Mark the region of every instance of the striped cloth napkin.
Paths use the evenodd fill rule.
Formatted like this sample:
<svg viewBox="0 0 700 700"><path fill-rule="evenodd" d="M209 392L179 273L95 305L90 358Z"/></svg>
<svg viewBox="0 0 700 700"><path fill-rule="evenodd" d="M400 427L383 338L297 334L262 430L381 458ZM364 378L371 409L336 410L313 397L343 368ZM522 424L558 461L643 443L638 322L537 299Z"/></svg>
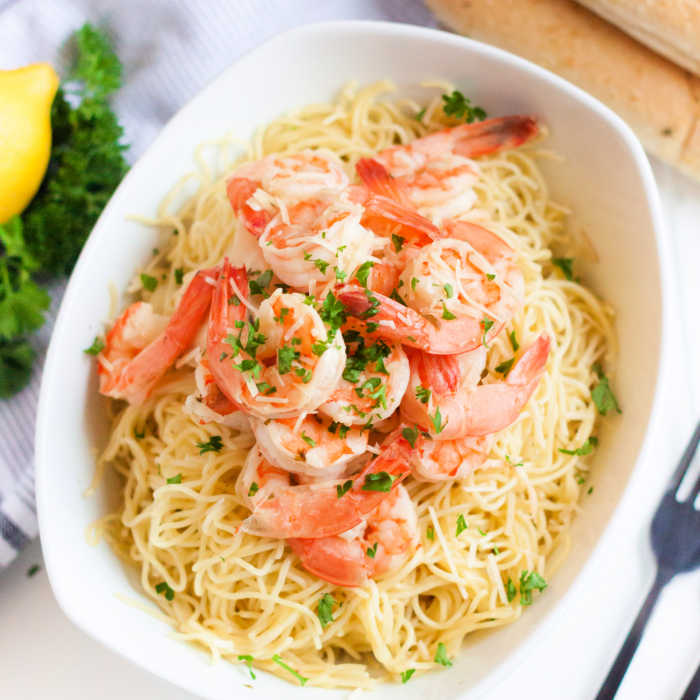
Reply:
<svg viewBox="0 0 700 700"><path fill-rule="evenodd" d="M419 0L235 0L69 0L0 0L0 69L14 68L35 61L47 61L62 70L64 41L87 20L108 30L124 68L124 84L113 103L126 132L126 141L132 145L127 156L133 163L170 117L186 101L239 56L282 30L312 22L339 19L378 19L434 26L434 19ZM57 283L51 290L53 300L46 325L31 339L39 357L30 385L10 400L0 401L0 567L9 564L23 544L37 535L33 461L34 422L43 360L65 283Z"/></svg>

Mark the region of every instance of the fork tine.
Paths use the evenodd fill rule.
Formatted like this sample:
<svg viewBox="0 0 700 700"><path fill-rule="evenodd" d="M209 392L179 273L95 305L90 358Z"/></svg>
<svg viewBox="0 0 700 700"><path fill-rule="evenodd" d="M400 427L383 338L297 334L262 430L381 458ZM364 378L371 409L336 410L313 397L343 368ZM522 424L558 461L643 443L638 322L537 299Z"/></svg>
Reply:
<svg viewBox="0 0 700 700"><path fill-rule="evenodd" d="M692 461L696 451L700 442L700 421L699 421L677 467L671 479L668 490L675 494ZM694 492L697 496L698 483L694 488Z"/></svg>

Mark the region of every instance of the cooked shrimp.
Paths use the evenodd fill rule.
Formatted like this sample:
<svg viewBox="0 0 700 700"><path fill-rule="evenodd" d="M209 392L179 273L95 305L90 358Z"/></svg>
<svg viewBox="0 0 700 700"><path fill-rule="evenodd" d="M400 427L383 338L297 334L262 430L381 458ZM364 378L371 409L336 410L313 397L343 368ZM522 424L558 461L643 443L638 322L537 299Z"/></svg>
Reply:
<svg viewBox="0 0 700 700"><path fill-rule="evenodd" d="M444 440L428 439L419 434L416 443L416 447L411 459L412 475L419 481L437 482L449 480L463 479L476 469L482 466L487 461L492 442L492 436L478 437L468 437Z"/></svg>
<svg viewBox="0 0 700 700"><path fill-rule="evenodd" d="M520 308L524 299L524 283L522 274L515 261L515 253L502 239L481 226L466 221L448 221L445 226L447 237L425 246L408 258L397 287L406 306L380 294L372 295L349 285L338 293L349 312L380 324L377 332L383 337L435 354L456 354L466 352L490 341Z"/></svg>
<svg viewBox="0 0 700 700"><path fill-rule="evenodd" d="M431 221L417 213L410 203L397 197L393 198L372 193L367 187L360 185L353 185L348 190L348 194L351 199L362 204L364 210L361 223L382 238L390 239L394 236L399 236L404 240L415 245L424 245L440 237L440 230Z"/></svg>
<svg viewBox="0 0 700 700"><path fill-rule="evenodd" d="M514 115L471 124L465 124L430 134L405 145L389 147L371 159L360 159L356 170L366 186L375 193L391 198L404 205L412 205L421 214L435 223L465 214L473 205L476 198L473 190L478 174L478 167L470 158L519 146L537 134L539 128L531 117Z"/></svg>
<svg viewBox="0 0 700 700"><path fill-rule="evenodd" d="M258 445L268 461L275 465L288 471L317 478L336 479L345 475L357 462L367 450L368 432L347 428L323 419L319 416L311 414L301 419L296 418L269 420L252 419L251 423Z"/></svg>
<svg viewBox="0 0 700 700"><path fill-rule="evenodd" d="M227 398L219 388L209 368L208 359L198 348L195 359L194 368L196 391L186 397L183 410L201 424L215 422L240 431L251 432L249 417Z"/></svg>
<svg viewBox="0 0 700 700"><path fill-rule="evenodd" d="M326 283L347 277L381 245L372 232L360 224L365 209L349 196L347 178L336 155L323 151L304 151L297 154L285 156L273 156L242 166L228 183L227 192L235 212L249 231L258 237L262 255L272 270L283 282L296 288L308 288L309 282Z"/></svg>
<svg viewBox="0 0 700 700"><path fill-rule="evenodd" d="M361 332L362 324L351 323L342 335L346 344L347 359L341 378L327 401L319 407L319 411L341 424L348 426L355 425L370 426L391 416L399 406L409 381L410 371L408 360L400 344L388 344L380 338L371 339L367 334Z"/></svg>
<svg viewBox="0 0 700 700"><path fill-rule="evenodd" d="M279 289L262 302L252 321L246 323L247 307L247 277L244 269L233 269L226 260L214 293L208 330L207 355L211 372L224 395L239 408L259 418L288 418L312 411L329 398L338 383L345 364L345 347L340 331L330 333L314 307L306 303L303 295L296 293L284 293Z"/></svg>
<svg viewBox="0 0 700 700"><path fill-rule="evenodd" d="M197 272L183 294L175 311L170 318L154 313L150 304L143 302L137 302L129 306L107 334L104 348L98 357L98 372L100 376L100 393L114 398L123 399L134 405L143 402L173 363L192 343L204 320L212 298L214 279L219 270L214 269Z"/></svg>
<svg viewBox="0 0 700 700"><path fill-rule="evenodd" d="M352 315L376 325L372 333L394 343L399 343L405 346L424 350L437 355L450 355L468 351L482 343L482 334L476 333L474 318L464 317L440 323L433 319L428 319L413 309L378 292L350 283L337 290L337 297L344 305L347 312Z"/></svg>
<svg viewBox="0 0 700 700"><path fill-rule="evenodd" d="M247 454L243 467L237 479L235 486L236 493L246 507L253 510L259 505L294 485L293 475L289 472L280 468L276 467L267 460L260 449L259 445L254 445Z"/></svg>
<svg viewBox="0 0 700 700"><path fill-rule="evenodd" d="M505 380L487 384L477 384L479 377L475 376L478 369L483 366L483 358L471 357L476 353L468 353L458 358L458 375L455 383L455 358L446 358L424 355L414 355L411 359L411 379L401 407L402 417L407 421L427 428L435 440L450 440L458 438L484 436L502 430L515 421L537 386L543 373L549 352L550 340L546 334L541 334L533 344L522 353Z"/></svg>
<svg viewBox="0 0 700 700"><path fill-rule="evenodd" d="M378 577L398 568L418 545L418 524L416 508L408 492L402 485L398 485L359 525L349 531L337 536L312 539L289 539L288 543L301 560L302 566L320 578L336 585L352 587L361 585L370 579Z"/></svg>
<svg viewBox="0 0 700 700"><path fill-rule="evenodd" d="M386 440L381 449L381 453L368 463L366 467L353 478L351 485L335 482L292 487L256 507L252 514L242 523L242 529L249 533L272 538L310 538L327 537L345 532L356 526L387 497L390 492L407 474L410 468L409 462L412 450L408 442L402 437L395 436Z"/></svg>

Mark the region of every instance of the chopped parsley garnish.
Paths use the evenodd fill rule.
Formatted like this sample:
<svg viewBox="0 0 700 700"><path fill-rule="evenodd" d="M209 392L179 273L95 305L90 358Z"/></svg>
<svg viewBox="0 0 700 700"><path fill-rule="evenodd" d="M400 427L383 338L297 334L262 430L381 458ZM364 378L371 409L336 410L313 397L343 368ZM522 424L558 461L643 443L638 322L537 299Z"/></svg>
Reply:
<svg viewBox="0 0 700 700"><path fill-rule="evenodd" d="M570 281L573 280L573 266L574 258L552 258L552 264L560 269L564 275L566 279Z"/></svg>
<svg viewBox="0 0 700 700"><path fill-rule="evenodd" d="M227 358L228 357L228 353L224 352L222 352L219 357L219 362L221 362Z"/></svg>
<svg viewBox="0 0 700 700"><path fill-rule="evenodd" d="M344 281L348 274L336 266L334 268L336 280L340 282Z"/></svg>
<svg viewBox="0 0 700 700"><path fill-rule="evenodd" d="M446 647L444 643L440 642L438 645L434 661L446 667L452 666L452 662L447 656Z"/></svg>
<svg viewBox="0 0 700 700"><path fill-rule="evenodd" d="M582 456L589 455L598 444L598 439L594 436L590 436L583 444L582 446L576 449L572 450L568 450L563 448L559 448L559 452L569 455Z"/></svg>
<svg viewBox="0 0 700 700"><path fill-rule="evenodd" d="M291 309L286 307L282 307L280 310L279 317L275 317L275 319L279 324L283 324L286 317L291 311Z"/></svg>
<svg viewBox="0 0 700 700"><path fill-rule="evenodd" d="M158 283L158 279L145 273L141 273L140 277L142 285L147 291L153 292L157 287Z"/></svg>
<svg viewBox="0 0 700 700"><path fill-rule="evenodd" d="M355 274L355 276L362 286L366 288L368 276L370 271L374 264L372 261L367 261L360 265Z"/></svg>
<svg viewBox="0 0 700 700"><path fill-rule="evenodd" d="M421 384L416 387L415 393L416 397L421 403L426 404L428 403L431 395L431 390L422 386Z"/></svg>
<svg viewBox="0 0 700 700"><path fill-rule="evenodd" d="M369 303L369 307L365 311L360 314L359 318L365 320L374 316L379 312L379 301L372 293L369 289L365 289L365 294Z"/></svg>
<svg viewBox="0 0 700 700"><path fill-rule="evenodd" d="M91 346L83 350L84 353L91 355L97 355L104 349L105 345L104 341L98 336L96 336Z"/></svg>
<svg viewBox="0 0 700 700"><path fill-rule="evenodd" d="M605 415L610 411L622 412L609 384L609 379L605 376L599 363L594 363L593 368L599 379L598 383L591 392L591 396L596 406L598 411L601 415Z"/></svg>
<svg viewBox="0 0 700 700"><path fill-rule="evenodd" d="M301 436L302 440L312 448L316 446L316 442L309 436L304 432L302 432Z"/></svg>
<svg viewBox="0 0 700 700"><path fill-rule="evenodd" d="M517 590L511 578L509 578L506 584L505 588L508 602L510 603L515 598L517 594Z"/></svg>
<svg viewBox="0 0 700 700"><path fill-rule="evenodd" d="M432 525L429 525L426 530L426 535L427 539L433 541L435 536L435 534L434 529Z"/></svg>
<svg viewBox="0 0 700 700"><path fill-rule="evenodd" d="M249 498L251 498L257 493L259 489L259 485L255 482L252 482L250 486L247 494Z"/></svg>
<svg viewBox="0 0 700 700"><path fill-rule="evenodd" d="M176 284L181 285L183 281L184 276L184 272L183 268L176 268L174 271L174 277Z"/></svg>
<svg viewBox="0 0 700 700"><path fill-rule="evenodd" d="M432 424L436 434L440 434L447 424L447 420L443 424L439 406L436 409L435 415L430 418Z"/></svg>
<svg viewBox="0 0 700 700"><path fill-rule="evenodd" d="M410 282L412 290L415 290L416 286L419 282L419 279L415 277L412 277Z"/></svg>
<svg viewBox="0 0 700 700"><path fill-rule="evenodd" d="M292 368L292 362L300 357L300 353L292 348L291 346L286 346L282 345L277 351L278 365L278 371L281 376L290 372Z"/></svg>
<svg viewBox="0 0 700 700"><path fill-rule="evenodd" d="M41 565L35 564L31 566L30 566L26 573L27 577L33 577L40 570L40 566Z"/></svg>
<svg viewBox="0 0 700 700"><path fill-rule="evenodd" d="M219 452L223 447L222 438L218 435L213 435L208 441L204 442L197 442L196 445L200 450L200 455L204 454L211 451L215 452Z"/></svg>
<svg viewBox="0 0 700 700"><path fill-rule="evenodd" d="M253 657L250 655L238 655L238 660L245 662L248 668L251 677L254 681L256 678L255 674L252 668Z"/></svg>
<svg viewBox="0 0 700 700"><path fill-rule="evenodd" d="M251 295L266 295L266 289L269 285L272 279L272 270L266 270L259 275L256 279L250 279L248 284Z"/></svg>
<svg viewBox="0 0 700 700"><path fill-rule="evenodd" d="M323 274L325 274L329 264L328 262L317 258L313 260L313 262L314 266Z"/></svg>
<svg viewBox="0 0 700 700"><path fill-rule="evenodd" d="M487 117L486 112L480 107L472 105L470 99L465 97L460 91L454 90L450 95L442 94L443 106L443 110L446 115L465 119L466 123L471 123L476 120L481 121Z"/></svg>
<svg viewBox="0 0 700 700"><path fill-rule="evenodd" d="M463 514L459 514L457 519L456 532L456 536L459 536L464 530L468 529L468 525L465 518Z"/></svg>
<svg viewBox="0 0 700 700"><path fill-rule="evenodd" d="M404 671L400 673L400 675L402 683L403 684L407 683L408 681L412 676L415 672L415 669L408 669ZM422 110L423 112L426 110Z"/></svg>
<svg viewBox="0 0 700 700"><path fill-rule="evenodd" d="M443 287L444 290L448 299L453 297L454 293L452 285L448 284L444 284Z"/></svg>
<svg viewBox="0 0 700 700"><path fill-rule="evenodd" d="M182 474L180 473L176 475L167 479L167 484L178 484L182 483Z"/></svg>
<svg viewBox="0 0 700 700"><path fill-rule="evenodd" d="M342 497L352 488L353 482L352 480L348 480L341 484L336 485L337 497L340 498Z"/></svg>
<svg viewBox="0 0 700 700"><path fill-rule="evenodd" d="M394 288L390 294L390 298L406 307L407 305L405 301L402 297L401 297L396 288Z"/></svg>
<svg viewBox="0 0 700 700"><path fill-rule="evenodd" d="M523 466L524 463L521 461L516 464L512 462L511 458L507 454L505 457L506 462L508 462L511 466L516 467Z"/></svg>
<svg viewBox="0 0 700 700"><path fill-rule="evenodd" d="M140 432L138 432L135 428L134 431L134 437L137 439L141 439L145 437L145 430Z"/></svg>
<svg viewBox="0 0 700 700"><path fill-rule="evenodd" d="M241 363L232 365L237 369L242 372L251 371L254 377L259 377L262 369L261 365L255 360L251 359L244 359Z"/></svg>
<svg viewBox="0 0 700 700"><path fill-rule="evenodd" d="M534 590L543 591L547 586L547 584L543 577L542 577L534 571L528 574L528 570L524 570L521 574L520 579L520 603L524 606L528 606L532 604L532 591Z"/></svg>
<svg viewBox="0 0 700 700"><path fill-rule="evenodd" d="M513 357L501 363L495 368L495 371L504 374L506 377L513 365L515 358Z"/></svg>
<svg viewBox="0 0 700 700"><path fill-rule="evenodd" d="M301 378L303 383L306 384L310 382L313 376L312 371L306 368L300 367L295 369L295 375Z"/></svg>
<svg viewBox="0 0 700 700"><path fill-rule="evenodd" d="M419 434L418 428L414 428L406 427L402 429L402 434L405 439L410 443L411 448L415 448L415 444Z"/></svg>
<svg viewBox="0 0 700 700"><path fill-rule="evenodd" d="M172 601L174 597L174 590L169 586L167 582L164 581L159 583L155 586L155 590L157 594L163 594L167 601Z"/></svg>
<svg viewBox="0 0 700 700"><path fill-rule="evenodd" d="M260 382L256 384L256 388L257 386L258 391L264 395L269 395L274 393L278 390L276 387L271 385L267 382Z"/></svg>
<svg viewBox="0 0 700 700"><path fill-rule="evenodd" d="M302 676L296 671L289 666L283 661L279 655L275 654L272 658L273 661L296 677L303 687L309 679Z"/></svg>
<svg viewBox="0 0 700 700"><path fill-rule="evenodd" d="M487 533L485 532L480 528L478 528L478 531L481 536L486 536Z"/></svg>
<svg viewBox="0 0 700 700"><path fill-rule="evenodd" d="M396 234L392 234L391 237L395 252L400 252L406 239L403 237Z"/></svg>
<svg viewBox="0 0 700 700"><path fill-rule="evenodd" d="M358 344L353 350L349 349L344 370L342 375L345 380L355 384L360 381L362 372L366 370L369 364L374 363L376 372L387 373L383 360L391 354L391 349L384 341L380 340L370 345L366 345L364 338L354 331L346 331L344 335L346 345ZM377 383L381 382L380 378L375 378Z"/></svg>
<svg viewBox="0 0 700 700"><path fill-rule="evenodd" d="M426 112L426 108L425 107L420 110L414 115L414 119L418 121L419 122L421 122Z"/></svg>
<svg viewBox="0 0 700 700"><path fill-rule="evenodd" d="M514 352L517 352L520 346L517 340L516 333L514 329L509 335L510 342Z"/></svg>
<svg viewBox="0 0 700 700"><path fill-rule="evenodd" d="M492 552L497 555L500 554L500 549L496 546L494 546Z"/></svg>
<svg viewBox="0 0 700 700"><path fill-rule="evenodd" d="M443 300L442 305L443 309L441 318L447 320L452 320L456 319L456 315L451 312L447 309L444 301Z"/></svg>
<svg viewBox="0 0 700 700"><path fill-rule="evenodd" d="M369 548L367 548L366 553L370 558L375 558L376 553L378 544L376 541L373 546Z"/></svg>
<svg viewBox="0 0 700 700"><path fill-rule="evenodd" d="M394 482L398 477L392 475L385 471L381 471L374 473L370 473L366 475L362 488L365 491L386 492L390 491Z"/></svg>
<svg viewBox="0 0 700 700"><path fill-rule="evenodd" d="M493 281L494 280L496 275L492 273L487 273L486 276L489 281Z"/></svg>
<svg viewBox="0 0 700 700"><path fill-rule="evenodd" d="M487 342L487 334L488 332L494 324L494 320L490 319L485 316L481 322L483 329L482 343L486 348L488 347Z"/></svg>
<svg viewBox="0 0 700 700"><path fill-rule="evenodd" d="M343 303L335 297L335 295L330 291L324 300L319 312L321 319L335 331L346 322L347 317Z"/></svg>
<svg viewBox="0 0 700 700"><path fill-rule="evenodd" d="M317 615L323 627L325 627L333 621L332 611L336 601L330 594L326 593L319 601L317 607Z"/></svg>

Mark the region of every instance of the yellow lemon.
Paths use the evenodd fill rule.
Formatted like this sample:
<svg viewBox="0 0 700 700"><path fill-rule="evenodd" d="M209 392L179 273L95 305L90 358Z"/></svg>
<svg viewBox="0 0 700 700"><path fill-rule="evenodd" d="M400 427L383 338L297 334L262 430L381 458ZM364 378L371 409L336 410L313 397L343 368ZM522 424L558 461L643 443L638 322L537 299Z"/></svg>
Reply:
<svg viewBox="0 0 700 700"><path fill-rule="evenodd" d="M40 185L48 164L51 146L50 110L59 82L58 76L49 64L39 63L14 70L0 71L0 223L21 212L31 200Z"/></svg>

